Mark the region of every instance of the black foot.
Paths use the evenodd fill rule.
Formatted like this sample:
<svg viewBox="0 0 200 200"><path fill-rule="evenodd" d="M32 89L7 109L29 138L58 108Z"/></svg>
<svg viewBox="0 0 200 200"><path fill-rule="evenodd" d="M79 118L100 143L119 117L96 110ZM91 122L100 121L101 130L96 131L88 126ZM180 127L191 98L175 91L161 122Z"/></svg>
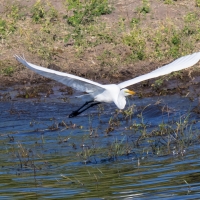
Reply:
<svg viewBox="0 0 200 200"><path fill-rule="evenodd" d="M98 102L92 103L93 101L89 101L91 102L87 102L77 110L72 112L69 116L69 118L71 118L75 117L83 112L89 108L94 106L98 104L100 104L100 102ZM82 108L84 107L88 104L91 103L90 105L87 107L83 109Z"/></svg>
<svg viewBox="0 0 200 200"><path fill-rule="evenodd" d="M77 111L73 111L69 116L69 118L71 118L75 117L81 113Z"/></svg>

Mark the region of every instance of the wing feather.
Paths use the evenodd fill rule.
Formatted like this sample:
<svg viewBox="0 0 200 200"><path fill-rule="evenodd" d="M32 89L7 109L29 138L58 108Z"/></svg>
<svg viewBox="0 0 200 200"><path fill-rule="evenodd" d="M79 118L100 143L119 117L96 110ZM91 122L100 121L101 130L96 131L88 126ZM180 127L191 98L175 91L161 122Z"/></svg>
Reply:
<svg viewBox="0 0 200 200"><path fill-rule="evenodd" d="M196 53L194 53L190 55L184 56L180 58L177 59L171 63L161 67L151 72L141 76L135 78L121 83L117 85L121 88L119 89L121 89L126 87L140 82L146 80L164 75L168 74L172 72L177 71L184 69L185 69L194 65L200 60L200 52Z"/></svg>
<svg viewBox="0 0 200 200"><path fill-rule="evenodd" d="M67 73L61 72L35 65L26 61L26 60L19 56L15 55L15 58L21 63L28 68L37 73L43 76L57 81L73 88L80 91L89 93L93 96L92 94L97 93L102 93L105 89L103 85L90 80L73 75Z"/></svg>

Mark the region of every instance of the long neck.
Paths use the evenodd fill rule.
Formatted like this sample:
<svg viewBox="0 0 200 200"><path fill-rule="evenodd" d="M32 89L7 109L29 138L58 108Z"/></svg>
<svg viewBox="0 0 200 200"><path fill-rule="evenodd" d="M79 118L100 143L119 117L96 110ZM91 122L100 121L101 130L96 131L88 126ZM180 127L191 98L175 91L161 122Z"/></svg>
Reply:
<svg viewBox="0 0 200 200"><path fill-rule="evenodd" d="M113 101L114 101L114 102L119 109L124 109L124 108L126 104L126 100L124 95L124 91L122 90L120 90L119 86L114 84L109 84L111 85L104 85L105 89L106 87L106 91L107 91L111 101L109 102Z"/></svg>
<svg viewBox="0 0 200 200"><path fill-rule="evenodd" d="M119 109L124 109L124 108L126 104L126 99L124 95L124 91L121 90L119 93L118 98L116 104Z"/></svg>

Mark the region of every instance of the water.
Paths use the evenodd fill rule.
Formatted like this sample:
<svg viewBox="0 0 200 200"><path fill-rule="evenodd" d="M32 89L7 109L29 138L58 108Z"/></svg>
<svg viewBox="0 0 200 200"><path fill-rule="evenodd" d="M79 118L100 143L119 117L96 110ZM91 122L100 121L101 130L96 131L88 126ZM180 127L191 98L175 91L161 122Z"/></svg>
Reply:
<svg viewBox="0 0 200 200"><path fill-rule="evenodd" d="M115 114L116 107L112 104L97 108L93 108L77 117L69 119L67 115L80 106L83 102L73 98L68 102L64 102L55 95L50 98L42 98L38 100L18 100L14 98L10 101L0 102L0 159L1 163L0 170L1 179L0 186L0 199L81 199L151 199L200 199L200 170L199 123L200 115L191 111L198 103L198 99L192 100L176 95L141 99L136 97L129 99L129 105L135 104L133 116L126 116L121 113ZM167 134L161 134L165 129L169 129Z"/></svg>

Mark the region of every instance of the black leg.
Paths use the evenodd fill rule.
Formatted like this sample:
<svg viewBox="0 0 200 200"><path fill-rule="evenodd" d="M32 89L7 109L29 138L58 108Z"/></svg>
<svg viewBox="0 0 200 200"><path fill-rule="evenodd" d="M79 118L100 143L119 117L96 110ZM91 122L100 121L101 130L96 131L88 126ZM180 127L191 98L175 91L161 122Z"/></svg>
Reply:
<svg viewBox="0 0 200 200"><path fill-rule="evenodd" d="M95 101L87 101L87 102L80 107L80 108L75 111L72 112L77 112L90 103L93 103Z"/></svg>
<svg viewBox="0 0 200 200"><path fill-rule="evenodd" d="M69 118L75 117L76 116L80 114L91 107L92 107L96 105L101 103L99 102L92 103L95 102L93 101L89 101L87 102L78 109L72 112L69 116ZM89 105L87 104L91 103L90 105L82 110L81 109L87 105Z"/></svg>
<svg viewBox="0 0 200 200"><path fill-rule="evenodd" d="M89 101L85 103L81 106L81 107L74 111L69 115L69 119L70 118L74 117L80 114L79 110L81 109L90 103L95 102L93 101Z"/></svg>

